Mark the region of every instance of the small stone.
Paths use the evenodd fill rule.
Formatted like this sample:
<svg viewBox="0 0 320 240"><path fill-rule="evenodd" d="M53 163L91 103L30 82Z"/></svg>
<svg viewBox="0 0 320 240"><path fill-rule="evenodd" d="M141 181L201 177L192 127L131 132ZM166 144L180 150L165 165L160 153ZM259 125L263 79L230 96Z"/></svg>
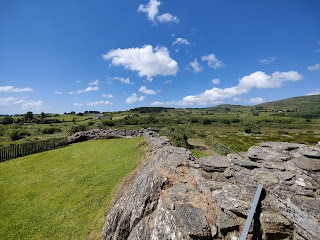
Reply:
<svg viewBox="0 0 320 240"><path fill-rule="evenodd" d="M270 169L276 169L282 171L286 170L285 169L283 165L284 164L282 164L278 162L265 162L264 164L263 162L263 167Z"/></svg>
<svg viewBox="0 0 320 240"><path fill-rule="evenodd" d="M233 217L229 216L229 215L222 211L221 210L217 219L217 224L221 233L225 235L229 232L240 229L238 224Z"/></svg>
<svg viewBox="0 0 320 240"><path fill-rule="evenodd" d="M261 223L261 226L263 230L263 239L292 239L293 228L293 224L286 218L282 215L280 213L274 212L270 212L266 211L261 213L260 219ZM270 238L273 236L279 236L276 238Z"/></svg>
<svg viewBox="0 0 320 240"><path fill-rule="evenodd" d="M320 157L320 152L319 148L312 147L306 146L307 147L299 148L298 151L299 153L307 157L311 158L315 158L319 159Z"/></svg>
<svg viewBox="0 0 320 240"><path fill-rule="evenodd" d="M285 173L281 173L279 174L281 179L287 181L291 180L295 175L295 174L288 172L283 172Z"/></svg>
<svg viewBox="0 0 320 240"><path fill-rule="evenodd" d="M230 162L236 165L249 169L260 168L261 166L261 164L256 162L251 161L240 156L241 155L233 154L228 154L227 157Z"/></svg>

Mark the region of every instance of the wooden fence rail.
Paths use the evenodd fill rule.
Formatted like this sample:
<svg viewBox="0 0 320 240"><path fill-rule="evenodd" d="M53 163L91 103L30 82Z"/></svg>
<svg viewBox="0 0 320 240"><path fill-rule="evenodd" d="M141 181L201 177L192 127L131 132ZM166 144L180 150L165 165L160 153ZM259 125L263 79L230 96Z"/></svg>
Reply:
<svg viewBox="0 0 320 240"><path fill-rule="evenodd" d="M67 145L67 139L66 137L62 137L60 138L56 138L45 140L35 141L17 144L13 144L8 146L0 146L0 162L6 161L15 158L28 155L35 153L53 149Z"/></svg>
<svg viewBox="0 0 320 240"><path fill-rule="evenodd" d="M212 148L217 152L221 154L226 155L230 153L235 153L235 151L234 151L228 147L224 145L218 141L214 139L212 139Z"/></svg>

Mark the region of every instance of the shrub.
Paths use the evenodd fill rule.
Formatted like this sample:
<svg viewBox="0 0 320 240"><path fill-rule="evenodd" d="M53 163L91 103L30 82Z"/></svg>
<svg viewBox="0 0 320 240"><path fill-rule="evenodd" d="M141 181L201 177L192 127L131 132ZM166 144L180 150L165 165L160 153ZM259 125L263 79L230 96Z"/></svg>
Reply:
<svg viewBox="0 0 320 240"><path fill-rule="evenodd" d="M84 125L72 125L68 132L71 134L73 134L77 132L84 131L88 130L87 129L87 125L83 124Z"/></svg>
<svg viewBox="0 0 320 240"><path fill-rule="evenodd" d="M40 131L44 134L54 134L56 132L61 132L61 129L59 128L52 127L48 127L43 129Z"/></svg>
<svg viewBox="0 0 320 240"><path fill-rule="evenodd" d="M25 136L29 136L32 134L26 131L25 130L13 129L10 133L9 131L9 136L12 141L14 141L24 138Z"/></svg>
<svg viewBox="0 0 320 240"><path fill-rule="evenodd" d="M14 120L11 116L5 116L2 120L2 124L5 124L3 125L8 124L13 124Z"/></svg>
<svg viewBox="0 0 320 240"><path fill-rule="evenodd" d="M103 126L106 126L111 127L115 125L115 123L111 120L110 120L106 119L108 120L103 120L102 122Z"/></svg>

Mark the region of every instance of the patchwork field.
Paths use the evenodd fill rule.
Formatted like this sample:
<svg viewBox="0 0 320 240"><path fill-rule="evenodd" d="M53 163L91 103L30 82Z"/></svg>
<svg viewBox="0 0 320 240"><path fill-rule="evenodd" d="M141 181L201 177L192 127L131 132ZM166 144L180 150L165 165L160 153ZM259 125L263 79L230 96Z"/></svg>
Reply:
<svg viewBox="0 0 320 240"><path fill-rule="evenodd" d="M49 151L11 160L0 164L0 192L1 196L0 207L0 239L99 239L104 222L104 218L116 189L123 180L127 176L136 168L145 152L142 138L127 139L97 140L74 144L64 148Z"/></svg>

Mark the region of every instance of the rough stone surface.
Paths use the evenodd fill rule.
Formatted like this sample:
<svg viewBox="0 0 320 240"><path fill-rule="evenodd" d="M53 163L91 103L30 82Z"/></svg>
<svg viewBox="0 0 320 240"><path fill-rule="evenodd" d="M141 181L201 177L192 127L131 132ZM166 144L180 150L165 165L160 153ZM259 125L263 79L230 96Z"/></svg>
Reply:
<svg viewBox="0 0 320 240"><path fill-rule="evenodd" d="M200 165L205 171L212 172L224 172L224 170L230 166L230 163L226 157L220 156L209 156L205 157L201 157L200 160Z"/></svg>
<svg viewBox="0 0 320 240"><path fill-rule="evenodd" d="M283 239L312 240L319 239L320 233L320 175L316 148L300 144L267 142L251 148L247 154L229 154L227 158L223 157L213 157L203 158L198 162L187 149L172 147L166 137L157 137L157 134L146 131L138 131L137 135L144 136L149 140L149 149L139 169L118 191L107 217L102 234L102 239L208 239L238 239L244 226L258 184L262 182L264 189L260 203L257 208L255 217L249 232L248 239ZM120 136L126 135L121 131ZM91 136L89 133L82 136ZM134 134L127 131L128 135Z"/></svg>

